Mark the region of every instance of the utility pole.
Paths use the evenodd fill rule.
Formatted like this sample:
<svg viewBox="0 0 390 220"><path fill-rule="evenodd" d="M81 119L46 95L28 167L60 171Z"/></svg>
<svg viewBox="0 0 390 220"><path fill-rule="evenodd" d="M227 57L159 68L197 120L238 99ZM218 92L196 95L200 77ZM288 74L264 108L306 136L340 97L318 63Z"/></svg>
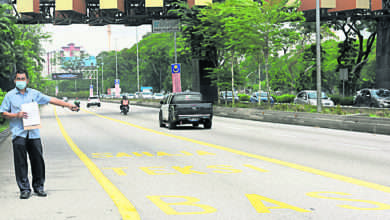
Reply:
<svg viewBox="0 0 390 220"><path fill-rule="evenodd" d="M317 112L321 112L322 110L322 105L321 78L321 51L320 26L320 1L318 0L316 0L316 48L317 56L316 60L317 66Z"/></svg>
<svg viewBox="0 0 390 220"><path fill-rule="evenodd" d="M140 92L139 75L139 55L138 40L138 34L137 25L136 27L136 34L137 50L137 92Z"/></svg>

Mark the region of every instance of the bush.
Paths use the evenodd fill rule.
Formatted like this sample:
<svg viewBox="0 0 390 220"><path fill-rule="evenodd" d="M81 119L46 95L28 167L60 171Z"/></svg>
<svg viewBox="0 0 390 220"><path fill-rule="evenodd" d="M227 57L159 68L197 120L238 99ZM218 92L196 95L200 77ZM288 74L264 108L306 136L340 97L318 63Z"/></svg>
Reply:
<svg viewBox="0 0 390 220"><path fill-rule="evenodd" d="M293 103L294 99L297 96L289 94L285 94L280 96L275 96L274 99L275 97L275 102L278 103Z"/></svg>
<svg viewBox="0 0 390 220"><path fill-rule="evenodd" d="M250 95L244 94L238 94L239 100L242 101L249 101L250 99Z"/></svg>
<svg viewBox="0 0 390 220"><path fill-rule="evenodd" d="M353 96L343 97L339 95L331 95L329 96L332 101L333 101L335 105L351 105L355 104L353 102Z"/></svg>

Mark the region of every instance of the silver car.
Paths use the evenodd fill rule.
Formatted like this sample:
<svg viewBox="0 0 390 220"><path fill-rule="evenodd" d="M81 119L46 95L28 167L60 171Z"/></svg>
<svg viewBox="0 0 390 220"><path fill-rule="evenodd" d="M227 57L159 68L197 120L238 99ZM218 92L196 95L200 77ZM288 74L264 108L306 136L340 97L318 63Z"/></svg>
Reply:
<svg viewBox="0 0 390 220"><path fill-rule="evenodd" d="M294 100L294 104L298 104L317 105L317 91L313 90L306 90L299 92ZM324 92L322 92L321 103L322 101L322 106L334 107L334 102L328 98Z"/></svg>

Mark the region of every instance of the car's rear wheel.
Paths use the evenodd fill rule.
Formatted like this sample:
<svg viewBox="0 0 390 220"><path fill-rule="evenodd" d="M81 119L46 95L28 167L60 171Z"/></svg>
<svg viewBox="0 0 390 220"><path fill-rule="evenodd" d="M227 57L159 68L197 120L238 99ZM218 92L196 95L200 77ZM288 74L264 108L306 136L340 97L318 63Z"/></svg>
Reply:
<svg viewBox="0 0 390 220"><path fill-rule="evenodd" d="M88 109L90 107L88 103L87 106Z"/></svg>
<svg viewBox="0 0 390 220"><path fill-rule="evenodd" d="M212 126L212 121L211 120L207 120L204 124L204 128L206 129L210 129Z"/></svg>
<svg viewBox="0 0 390 220"><path fill-rule="evenodd" d="M164 127L164 124L162 118L162 114L160 111L159 116L159 125L160 127Z"/></svg>
<svg viewBox="0 0 390 220"><path fill-rule="evenodd" d="M101 107L101 104L98 104L98 107Z"/></svg>
<svg viewBox="0 0 390 220"><path fill-rule="evenodd" d="M170 129L174 129L176 126L176 124L173 120L171 114L169 114L168 121L168 128Z"/></svg>

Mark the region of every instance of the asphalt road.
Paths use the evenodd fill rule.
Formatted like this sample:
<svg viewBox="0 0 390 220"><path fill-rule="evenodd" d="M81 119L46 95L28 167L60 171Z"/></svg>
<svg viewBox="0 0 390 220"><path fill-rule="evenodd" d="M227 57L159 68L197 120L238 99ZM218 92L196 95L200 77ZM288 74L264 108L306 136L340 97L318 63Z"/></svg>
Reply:
<svg viewBox="0 0 390 220"><path fill-rule="evenodd" d="M100 219L193 220L197 219L218 220L290 219L390 219L390 136L307 127L214 117L212 130L185 126L172 130L158 127L158 109L133 106L131 112L126 116L119 114L119 104L103 103L101 108L92 107L76 113L59 107L43 106L41 118L43 127L41 131L46 165L46 189L49 197L43 198L33 195L29 200L20 200L13 170L11 139L5 140L0 147L0 219Z"/></svg>

